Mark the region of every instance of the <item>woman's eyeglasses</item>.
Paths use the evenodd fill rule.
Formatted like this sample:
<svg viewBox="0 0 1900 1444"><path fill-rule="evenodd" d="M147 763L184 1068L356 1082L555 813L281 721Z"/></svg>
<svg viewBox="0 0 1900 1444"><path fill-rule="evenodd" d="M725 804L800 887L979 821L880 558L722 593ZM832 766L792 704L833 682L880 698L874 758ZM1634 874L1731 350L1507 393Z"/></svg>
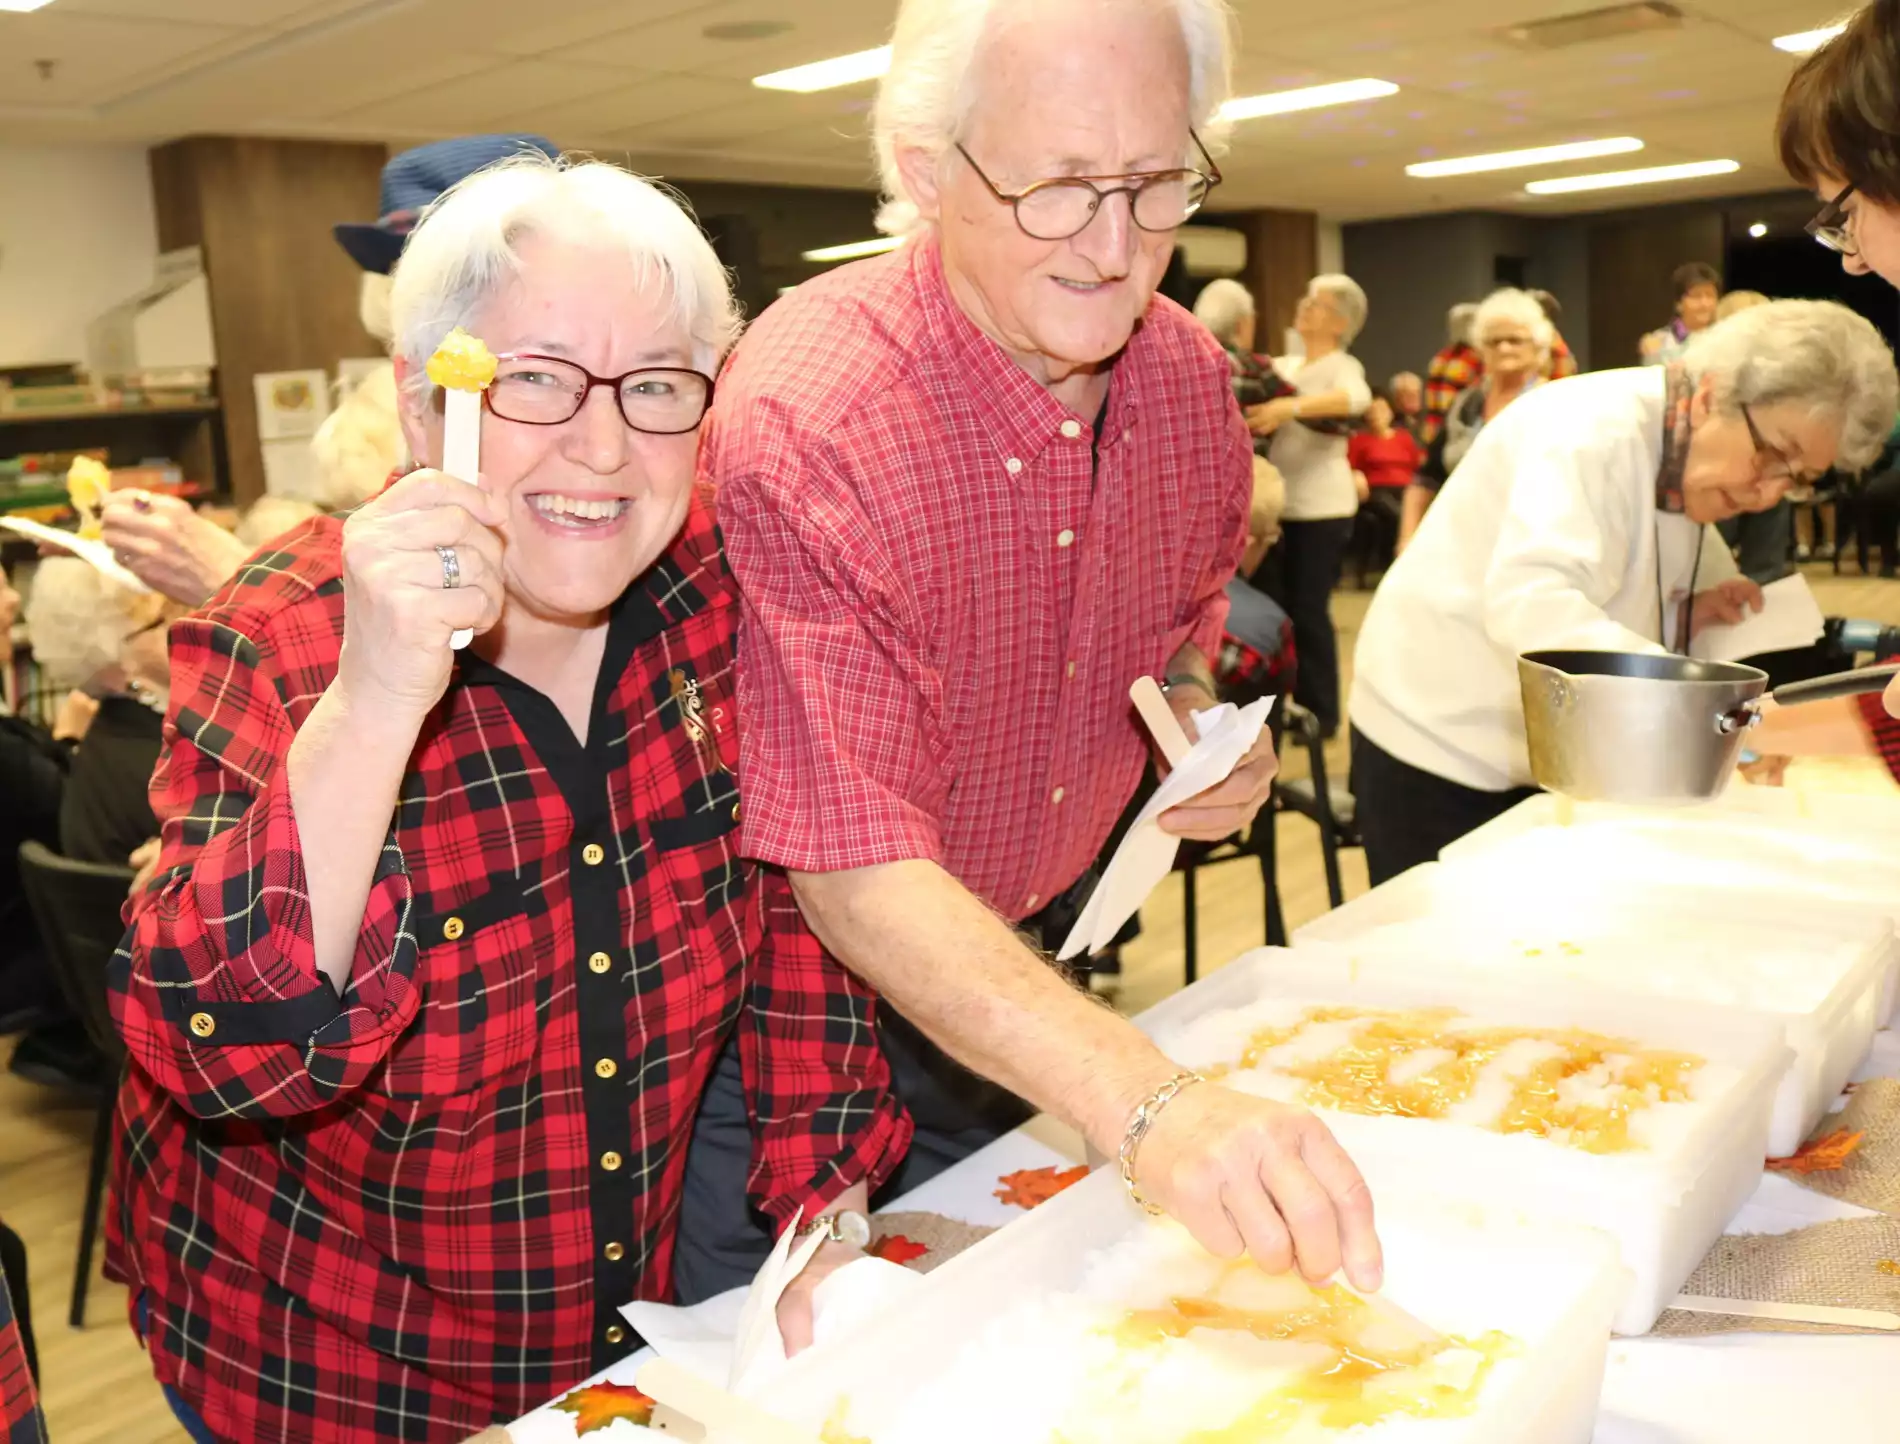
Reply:
<svg viewBox="0 0 1900 1444"><path fill-rule="evenodd" d="M1768 442L1759 428L1748 405L1743 402L1740 409L1756 453L1757 477L1763 483L1785 482L1797 490L1813 486L1819 478L1805 476L1797 471L1793 462L1781 449Z"/></svg>
<svg viewBox="0 0 1900 1444"><path fill-rule="evenodd" d="M577 416L596 387L613 391L624 420L631 429L652 435L679 435L697 430L711 405L715 384L710 376L685 368L645 368L605 379L570 361L542 355L517 353L497 357L498 367L494 381L484 393L484 406L499 418L527 425L550 426L563 424Z"/></svg>
<svg viewBox="0 0 1900 1444"><path fill-rule="evenodd" d="M1857 186L1849 185L1836 196L1806 227L1807 232L1822 245L1846 257L1856 257L1859 253L1857 241L1853 234L1853 217L1846 204L1857 192Z"/></svg>

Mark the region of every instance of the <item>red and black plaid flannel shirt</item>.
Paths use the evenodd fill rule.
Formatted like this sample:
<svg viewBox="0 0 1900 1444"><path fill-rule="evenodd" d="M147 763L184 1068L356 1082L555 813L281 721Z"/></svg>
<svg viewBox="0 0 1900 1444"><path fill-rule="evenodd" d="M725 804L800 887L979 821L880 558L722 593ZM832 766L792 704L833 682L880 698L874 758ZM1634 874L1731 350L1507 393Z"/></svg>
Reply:
<svg viewBox="0 0 1900 1444"><path fill-rule="evenodd" d="M4 1269L0 1269L0 1444L46 1444L45 1428L21 1333L17 1323Z"/></svg>
<svg viewBox="0 0 1900 1444"><path fill-rule="evenodd" d="M1444 348L1434 357L1429 368L1425 391L1426 410L1421 439L1428 448L1443 429L1448 415L1458 396L1484 378L1483 354L1468 344L1460 343Z"/></svg>
<svg viewBox="0 0 1900 1444"><path fill-rule="evenodd" d="M732 680L734 604L709 508L702 497L676 546L616 604L585 747L548 699L469 653L418 741L368 903L348 989L339 999L315 968L303 860L283 763L297 729L334 677L343 629L339 520L315 520L251 563L206 610L176 625L167 749L152 786L164 847L159 878L140 901L110 979L132 1066L121 1099L109 1263L150 1309L147 1337L160 1380L176 1386L218 1436L238 1440L450 1440L523 1412L637 1347L616 1306L666 1296L693 1115L724 1039L737 1025L758 1140L750 1194L778 1224L888 1170L908 1136L872 1035L872 999L821 953L782 878L740 861Z"/></svg>

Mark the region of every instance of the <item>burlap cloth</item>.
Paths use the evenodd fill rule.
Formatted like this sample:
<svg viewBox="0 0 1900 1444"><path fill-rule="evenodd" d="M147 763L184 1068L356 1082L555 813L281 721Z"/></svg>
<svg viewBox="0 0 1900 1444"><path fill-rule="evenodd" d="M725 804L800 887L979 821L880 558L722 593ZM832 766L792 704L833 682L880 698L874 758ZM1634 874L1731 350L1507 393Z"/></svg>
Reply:
<svg viewBox="0 0 1900 1444"><path fill-rule="evenodd" d="M927 1251L913 1257L891 1259L918 1273L928 1273L996 1231L994 1227L971 1225L938 1214L923 1212L900 1212L875 1215L872 1220L874 1235L872 1252L888 1251L892 1239L902 1239Z"/></svg>
<svg viewBox="0 0 1900 1444"><path fill-rule="evenodd" d="M1866 1309L1900 1313L1900 1218L1882 1217L1820 1224L1788 1234L1722 1237L1682 1289L1683 1293L1725 1299ZM1876 1331L1666 1310L1651 1334L1656 1337L1683 1337L1735 1332L1854 1333Z"/></svg>
<svg viewBox="0 0 1900 1444"><path fill-rule="evenodd" d="M1858 1085L1843 1112L1822 1120L1810 1145L1843 1130L1864 1135L1859 1145L1839 1169L1786 1175L1807 1188L1877 1212L1900 1216L1900 1079L1879 1078Z"/></svg>
<svg viewBox="0 0 1900 1444"><path fill-rule="evenodd" d="M1844 1111L1824 1119L1803 1152L1845 1133L1863 1135L1858 1147L1836 1168L1784 1171L1784 1176L1809 1189L1888 1216L1827 1223L1776 1236L1722 1237L1683 1288L1684 1293L1725 1299L1870 1309L1900 1314L1900 1079L1875 1079L1858 1086ZM1658 1336L1691 1336L1730 1332L1854 1333L1862 1330L1672 1311L1666 1311L1652 1333Z"/></svg>

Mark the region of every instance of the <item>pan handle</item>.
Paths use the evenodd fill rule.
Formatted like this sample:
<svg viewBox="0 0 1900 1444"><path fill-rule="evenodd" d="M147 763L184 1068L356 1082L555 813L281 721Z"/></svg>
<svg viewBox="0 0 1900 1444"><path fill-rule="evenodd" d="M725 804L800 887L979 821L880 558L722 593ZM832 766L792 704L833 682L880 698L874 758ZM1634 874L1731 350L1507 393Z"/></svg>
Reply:
<svg viewBox="0 0 1900 1444"><path fill-rule="evenodd" d="M1870 668L1834 674L1811 680L1785 685L1768 694L1779 705L1787 706L1824 701L1884 691L1888 685L1900 672L1900 664L1889 664Z"/></svg>

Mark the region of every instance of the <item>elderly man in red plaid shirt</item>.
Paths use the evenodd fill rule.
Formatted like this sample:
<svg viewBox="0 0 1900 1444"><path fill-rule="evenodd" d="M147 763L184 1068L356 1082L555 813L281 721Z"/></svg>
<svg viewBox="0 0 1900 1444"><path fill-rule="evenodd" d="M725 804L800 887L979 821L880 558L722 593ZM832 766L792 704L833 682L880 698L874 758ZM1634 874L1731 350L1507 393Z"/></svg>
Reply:
<svg viewBox="0 0 1900 1444"><path fill-rule="evenodd" d="M691 1123L716 1057L735 1033L758 1142L738 1188L782 1230L798 1212L833 1233L900 1156L908 1132L875 1044L869 994L831 961L803 924L784 878L741 861L732 678L736 607L693 461L718 359L737 328L723 268L689 217L653 186L613 167L529 156L480 173L449 194L415 232L398 273L393 301L405 435L417 459L443 456L443 396L423 366L455 324L477 333L499 357L484 399L482 485L419 470L349 517L319 519L275 542L175 633L167 749L152 787L164 850L109 979L130 1059L121 1102L110 1266L132 1285L134 1319L186 1430L199 1440L450 1441L524 1412L640 1347L618 1307L668 1297ZM809 1290L854 1251L830 1241L780 1311L789 1336L809 1335ZM465 653L449 645L462 627L481 633Z"/></svg>
<svg viewBox="0 0 1900 1444"><path fill-rule="evenodd" d="M1253 455L1220 348L1188 314L1155 295L1177 230L1220 177L1210 153L1227 84L1232 19L1223 0L905 0L875 116L896 252L807 283L759 319L727 371L703 451L744 602L740 681L746 850L789 871L800 903L829 948L888 1000L886 1051L919 1131L903 1181L913 1183L1021 1121L1031 1104L1072 1122L1108 1157L1123 1149L1138 1194L1182 1220L1210 1249L1325 1278L1344 1264L1358 1283L1376 1286L1381 1261L1364 1181L1311 1114L1193 1079L1044 960L1015 928L1058 943L1083 880L1141 779L1148 749L1127 701L1136 677L1164 677L1176 715L1211 706L1228 582L1245 541ZM1224 838L1248 823L1269 795L1275 757L1267 737L1228 781L1165 818L1188 837Z"/></svg>

